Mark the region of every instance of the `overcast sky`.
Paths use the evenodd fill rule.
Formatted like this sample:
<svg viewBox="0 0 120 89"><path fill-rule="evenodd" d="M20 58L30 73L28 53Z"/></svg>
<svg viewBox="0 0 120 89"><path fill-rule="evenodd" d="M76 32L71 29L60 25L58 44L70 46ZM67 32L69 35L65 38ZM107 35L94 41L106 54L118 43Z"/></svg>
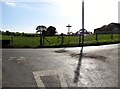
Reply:
<svg viewBox="0 0 120 89"><path fill-rule="evenodd" d="M72 26L70 30L70 31L75 32L81 29L82 25L81 21L82 19L82 8L81 10L82 4L82 0L4 0L4 3L3 0L0 4L0 5L2 8L0 12L0 18L2 18L2 23L1 21L0 29L4 30L5 31L7 30L17 32L25 32L34 33L37 31L35 30L38 25L43 25L47 27L51 26L55 26L59 34L60 33L67 33L68 29L65 27L69 24ZM104 25L106 25L112 22L118 23L118 3L120 0L84 0L85 2L85 29L93 32L95 28L98 28Z"/></svg>

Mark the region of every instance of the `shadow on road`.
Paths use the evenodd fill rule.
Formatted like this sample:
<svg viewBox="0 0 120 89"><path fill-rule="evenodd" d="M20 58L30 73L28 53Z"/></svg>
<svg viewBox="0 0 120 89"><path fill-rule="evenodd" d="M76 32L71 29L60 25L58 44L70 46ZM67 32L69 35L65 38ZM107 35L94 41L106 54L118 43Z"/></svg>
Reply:
<svg viewBox="0 0 120 89"><path fill-rule="evenodd" d="M82 45L80 52L79 59L76 70L74 71L75 73L74 79L74 83L77 83L79 81L80 71L81 65L83 54L83 47Z"/></svg>

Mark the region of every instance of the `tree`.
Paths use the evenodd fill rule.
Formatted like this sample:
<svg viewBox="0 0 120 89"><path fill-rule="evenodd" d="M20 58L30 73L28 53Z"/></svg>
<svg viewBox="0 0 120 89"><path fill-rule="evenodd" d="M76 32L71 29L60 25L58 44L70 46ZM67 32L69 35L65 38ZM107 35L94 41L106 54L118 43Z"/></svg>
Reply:
<svg viewBox="0 0 120 89"><path fill-rule="evenodd" d="M56 35L54 34L57 33L56 28L52 26L49 26L47 29L47 31L48 35L52 36Z"/></svg>
<svg viewBox="0 0 120 89"><path fill-rule="evenodd" d="M42 35L45 36L47 35L47 31L46 30L42 30Z"/></svg>
<svg viewBox="0 0 120 89"><path fill-rule="evenodd" d="M41 35L42 33L42 31L47 29L47 27L42 25L38 25L40 26L37 26L36 31L37 29L36 33L40 32Z"/></svg>
<svg viewBox="0 0 120 89"><path fill-rule="evenodd" d="M44 40L42 36L42 32L46 30L48 28L46 26L40 25L38 27L37 25L36 31L37 29L36 33L40 32L40 46L42 46L44 42L43 43Z"/></svg>
<svg viewBox="0 0 120 89"><path fill-rule="evenodd" d="M18 32L15 33L16 36L20 36L20 33Z"/></svg>
<svg viewBox="0 0 120 89"><path fill-rule="evenodd" d="M22 31L21 36L24 36L24 32L23 33Z"/></svg>
<svg viewBox="0 0 120 89"><path fill-rule="evenodd" d="M11 35L11 31L10 33L7 29L6 34L7 35Z"/></svg>

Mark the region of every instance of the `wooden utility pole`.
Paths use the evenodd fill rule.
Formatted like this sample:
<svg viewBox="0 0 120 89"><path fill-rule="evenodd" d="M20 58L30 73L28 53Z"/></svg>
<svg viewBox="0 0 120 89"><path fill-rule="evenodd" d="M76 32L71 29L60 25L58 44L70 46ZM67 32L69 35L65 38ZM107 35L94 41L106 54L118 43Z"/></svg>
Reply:
<svg viewBox="0 0 120 89"><path fill-rule="evenodd" d="M82 46L84 46L84 0L82 0Z"/></svg>

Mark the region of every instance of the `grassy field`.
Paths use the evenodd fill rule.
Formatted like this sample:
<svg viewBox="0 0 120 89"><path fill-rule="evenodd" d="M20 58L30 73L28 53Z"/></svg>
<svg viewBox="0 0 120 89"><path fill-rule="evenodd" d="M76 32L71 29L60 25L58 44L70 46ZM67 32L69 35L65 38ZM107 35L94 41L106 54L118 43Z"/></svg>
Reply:
<svg viewBox="0 0 120 89"><path fill-rule="evenodd" d="M2 36L0 35L1 40L11 40L11 42L9 46L12 47L20 48L23 47L34 47L32 48L36 47L39 47L40 43L40 38L38 37L34 37L18 36L12 36L2 35ZM81 44L80 42L79 44L79 36L64 36L63 42L62 44L62 40L60 36L52 36L48 37L44 37L46 38L44 41L44 45L41 47L48 47L63 46L61 47L68 46L77 46ZM113 34L113 39L111 38L111 34L104 34L100 35L100 34L97 36L98 40L96 40L96 35L93 35L85 36L84 41L85 45L97 45L101 44L118 43L120 42L120 34Z"/></svg>

